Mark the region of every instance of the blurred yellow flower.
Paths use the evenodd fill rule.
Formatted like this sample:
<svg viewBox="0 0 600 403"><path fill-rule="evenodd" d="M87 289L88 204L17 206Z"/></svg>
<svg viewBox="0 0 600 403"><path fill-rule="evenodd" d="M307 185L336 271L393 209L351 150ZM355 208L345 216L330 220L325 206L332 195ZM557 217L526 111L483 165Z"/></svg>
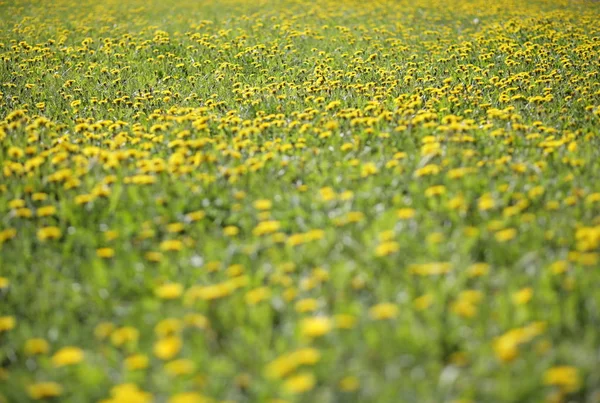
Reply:
<svg viewBox="0 0 600 403"><path fill-rule="evenodd" d="M52 357L52 362L55 367L59 367L77 364L84 360L84 352L80 348L69 346L62 348L55 353Z"/></svg>
<svg viewBox="0 0 600 403"><path fill-rule="evenodd" d="M32 355L45 354L49 351L49 346L48 342L44 339L40 338L34 338L28 339L25 343L24 348L25 354L32 356Z"/></svg>
<svg viewBox="0 0 600 403"><path fill-rule="evenodd" d="M312 338L320 337L328 333L332 330L333 326L331 319L327 317L320 316L303 319L300 325L302 335L307 337Z"/></svg>
<svg viewBox="0 0 600 403"><path fill-rule="evenodd" d="M62 385L54 382L41 382L28 386L27 391L29 395L32 399L37 400L48 398L57 397L61 395L63 391Z"/></svg>

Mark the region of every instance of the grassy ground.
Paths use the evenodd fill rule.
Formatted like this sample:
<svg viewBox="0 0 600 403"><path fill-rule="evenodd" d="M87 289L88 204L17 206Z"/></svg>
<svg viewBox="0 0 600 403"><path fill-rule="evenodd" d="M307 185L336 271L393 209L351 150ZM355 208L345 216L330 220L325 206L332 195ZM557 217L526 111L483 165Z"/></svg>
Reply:
<svg viewBox="0 0 600 403"><path fill-rule="evenodd" d="M0 7L0 401L15 402L43 399L65 402L481 402L600 402L600 272L600 4L586 1L261 1L3 1Z"/></svg>

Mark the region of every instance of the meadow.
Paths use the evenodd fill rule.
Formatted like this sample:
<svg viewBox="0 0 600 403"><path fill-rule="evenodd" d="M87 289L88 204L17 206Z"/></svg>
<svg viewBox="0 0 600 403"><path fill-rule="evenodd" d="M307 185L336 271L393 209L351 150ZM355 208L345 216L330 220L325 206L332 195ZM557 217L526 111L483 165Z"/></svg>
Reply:
<svg viewBox="0 0 600 403"><path fill-rule="evenodd" d="M313 402L600 402L600 3L592 1L377 0L142 1L0 0L0 403L37 401L122 403Z"/></svg>

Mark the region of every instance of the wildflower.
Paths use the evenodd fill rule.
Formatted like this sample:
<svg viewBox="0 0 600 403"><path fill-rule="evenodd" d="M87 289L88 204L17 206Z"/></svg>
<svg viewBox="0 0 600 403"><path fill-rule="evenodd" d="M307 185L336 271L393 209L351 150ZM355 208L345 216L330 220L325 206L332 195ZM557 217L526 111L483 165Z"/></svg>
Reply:
<svg viewBox="0 0 600 403"><path fill-rule="evenodd" d="M381 320L392 319L398 316L399 312L398 305L391 303L380 303L373 306L369 309L369 316L373 319L377 320Z"/></svg>
<svg viewBox="0 0 600 403"><path fill-rule="evenodd" d="M523 305L528 303L531 299L533 295L533 289L530 287L526 287L513 294L512 298L514 303L518 305Z"/></svg>
<svg viewBox="0 0 600 403"><path fill-rule="evenodd" d="M390 241L388 242L384 242L377 246L375 250L375 255L381 257L390 255L398 251L399 249L399 244L396 242Z"/></svg>
<svg viewBox="0 0 600 403"><path fill-rule="evenodd" d="M238 233L239 235L239 228L235 226L229 225L231 226L226 226L223 230L224 235L231 237L236 236Z"/></svg>
<svg viewBox="0 0 600 403"><path fill-rule="evenodd" d="M248 292L245 297L246 301L249 305L255 305L260 302L269 298L269 297L271 293L270 289L266 287L260 287L255 289Z"/></svg>
<svg viewBox="0 0 600 403"><path fill-rule="evenodd" d="M272 206L272 202L270 200L266 199L259 199L261 200L256 200L253 205L258 210L270 210Z"/></svg>
<svg viewBox="0 0 600 403"><path fill-rule="evenodd" d="M139 336L139 332L136 328L129 326L125 326L115 330L110 334L111 342L115 347L120 347L128 343L133 344L137 343Z"/></svg>
<svg viewBox="0 0 600 403"><path fill-rule="evenodd" d="M195 365L192 360L186 359L178 359L165 364L165 370L168 374L172 376L185 375L193 373L195 369Z"/></svg>
<svg viewBox="0 0 600 403"><path fill-rule="evenodd" d="M44 217L51 216L55 214L56 214L56 207L52 206L44 206L37 209L37 213L38 217Z"/></svg>
<svg viewBox="0 0 600 403"><path fill-rule="evenodd" d="M179 393L170 397L167 403L211 403L213 399L210 399L198 393L194 392L182 392L184 393Z"/></svg>
<svg viewBox="0 0 600 403"><path fill-rule="evenodd" d="M142 391L137 385L130 383L126 383L115 386L111 389L111 397L102 401L102 403L152 403L152 394Z"/></svg>
<svg viewBox="0 0 600 403"><path fill-rule="evenodd" d="M280 227L280 223L277 221L262 221L254 228L253 233L254 235L259 236L267 234L271 234L277 231Z"/></svg>
<svg viewBox="0 0 600 403"><path fill-rule="evenodd" d="M96 250L96 252L97 256L101 258L110 258L114 257L115 253L114 249L110 248L100 248Z"/></svg>
<svg viewBox="0 0 600 403"><path fill-rule="evenodd" d="M162 299L175 299L180 297L183 293L183 286L178 283L168 283L160 286L155 290L155 295Z"/></svg>
<svg viewBox="0 0 600 403"><path fill-rule="evenodd" d="M304 319L301 323L301 333L305 336L311 338L315 338L320 337L328 333L332 330L333 325L331 319L327 317L321 316L309 318Z"/></svg>
<svg viewBox="0 0 600 403"><path fill-rule="evenodd" d="M569 393L577 391L581 386L581 381L578 369L571 366L556 366L547 370L544 375L544 384L549 385L558 386L562 391Z"/></svg>
<svg viewBox="0 0 600 403"><path fill-rule="evenodd" d="M149 359L146 355L142 354L136 354L131 356L130 356L125 359L125 367L131 371L144 369L148 367L149 363Z"/></svg>
<svg viewBox="0 0 600 403"><path fill-rule="evenodd" d="M25 343L24 348L25 354L30 356L42 354L46 354L49 350L49 346L48 342L44 339L38 338L28 339Z"/></svg>
<svg viewBox="0 0 600 403"><path fill-rule="evenodd" d="M503 243L509 241L513 239L517 236L517 230L513 228L509 228L504 230L498 231L495 235L495 239L499 242Z"/></svg>
<svg viewBox="0 0 600 403"><path fill-rule="evenodd" d="M155 356L163 360L169 360L179 353L182 347L182 342L180 338L176 336L171 336L161 339L154 344L154 352Z"/></svg>
<svg viewBox="0 0 600 403"><path fill-rule="evenodd" d="M400 219L405 220L410 219L414 217L416 213L416 210L412 208L402 208L398 210L397 211L397 217Z"/></svg>
<svg viewBox="0 0 600 403"><path fill-rule="evenodd" d="M312 390L316 382L314 375L310 373L302 373L291 377L286 380L284 384L284 388L289 392L295 394L301 393Z"/></svg>
<svg viewBox="0 0 600 403"><path fill-rule="evenodd" d="M0 316L0 333L6 332L12 330L16 325L16 321L14 317L12 316Z"/></svg>
<svg viewBox="0 0 600 403"><path fill-rule="evenodd" d="M37 235L37 236L40 241L53 240L57 239L61 237L61 232L59 228L51 226L52 227L45 227L38 230Z"/></svg>
<svg viewBox="0 0 600 403"><path fill-rule="evenodd" d="M63 347L52 356L52 362L55 367L59 367L72 365L80 363L84 357L83 349L82 351L80 348L68 346L69 347Z"/></svg>
<svg viewBox="0 0 600 403"><path fill-rule="evenodd" d="M161 241L160 248L161 250L166 251L179 251L183 249L183 242L180 240L166 240L162 242Z"/></svg>
<svg viewBox="0 0 600 403"><path fill-rule="evenodd" d="M57 397L61 395L63 391L62 385L54 382L41 382L34 384L30 385L27 389L28 394L32 399L37 400L48 398Z"/></svg>

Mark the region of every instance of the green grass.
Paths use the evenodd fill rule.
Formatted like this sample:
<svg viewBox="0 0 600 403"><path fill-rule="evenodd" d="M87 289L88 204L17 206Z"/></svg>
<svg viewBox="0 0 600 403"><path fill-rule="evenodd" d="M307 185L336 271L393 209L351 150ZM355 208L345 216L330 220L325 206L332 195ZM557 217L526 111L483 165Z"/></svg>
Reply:
<svg viewBox="0 0 600 403"><path fill-rule="evenodd" d="M600 5L590 1L389 1L367 2L299 1L59 1L0 2L0 339L0 402L24 402L35 398L66 402L305 402L600 402L599 348L600 302L600 79Z"/></svg>

